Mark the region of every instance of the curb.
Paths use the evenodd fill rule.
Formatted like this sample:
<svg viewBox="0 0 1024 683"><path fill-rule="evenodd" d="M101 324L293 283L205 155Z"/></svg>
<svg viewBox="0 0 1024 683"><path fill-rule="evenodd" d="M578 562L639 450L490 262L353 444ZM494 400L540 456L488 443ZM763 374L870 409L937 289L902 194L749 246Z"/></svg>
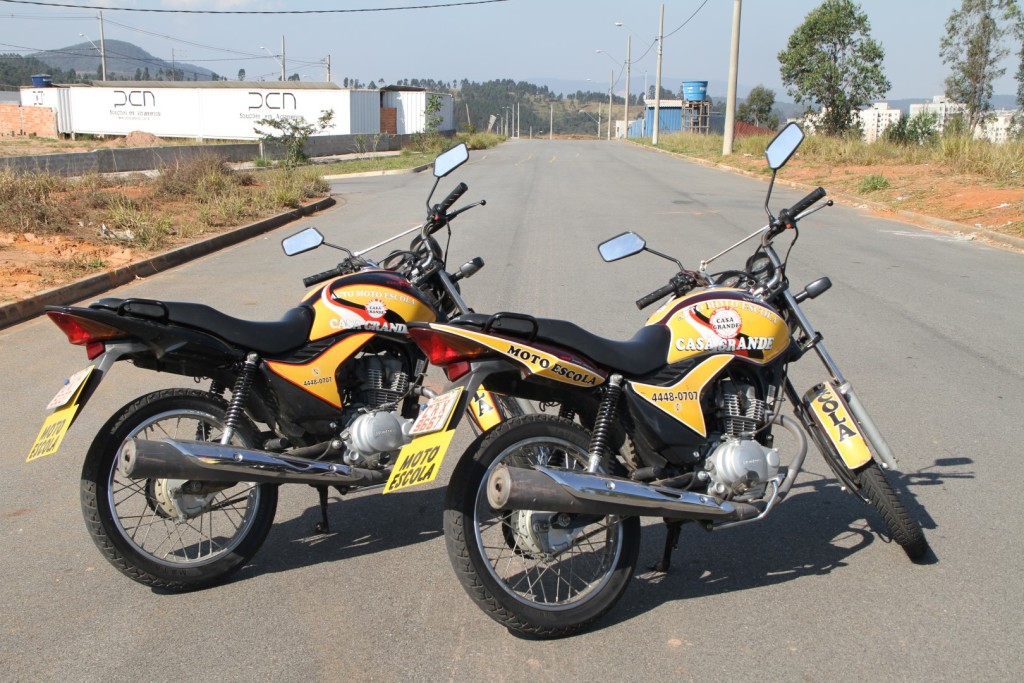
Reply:
<svg viewBox="0 0 1024 683"><path fill-rule="evenodd" d="M140 278L147 277L246 240L318 211L331 207L337 203L334 197L327 197L305 206L187 245L154 256L116 269L84 278L62 286L45 291L25 299L0 306L0 330L42 314L46 305L64 305L85 299Z"/></svg>
<svg viewBox="0 0 1024 683"><path fill-rule="evenodd" d="M418 173L432 167L432 163L406 169L397 169L378 171L374 171L346 174L326 175L321 177L327 181L350 178L372 177L394 175Z"/></svg>
<svg viewBox="0 0 1024 683"><path fill-rule="evenodd" d="M894 208L888 205L868 200L858 196L830 192L828 197L853 206L867 208L883 214L890 214L920 226L930 227L943 232L965 235L976 235L997 243L1017 249L1024 250L1024 239L931 216ZM767 179L758 174L717 162L712 162L704 159L641 144L629 142L634 145L704 166L768 182ZM775 183L787 187L806 191L814 188L808 185L778 178Z"/></svg>

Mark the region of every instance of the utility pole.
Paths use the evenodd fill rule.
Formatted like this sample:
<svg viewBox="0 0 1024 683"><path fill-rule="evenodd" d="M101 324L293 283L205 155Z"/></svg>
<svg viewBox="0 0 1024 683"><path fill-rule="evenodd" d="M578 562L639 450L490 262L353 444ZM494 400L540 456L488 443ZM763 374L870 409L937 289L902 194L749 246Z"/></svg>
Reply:
<svg viewBox="0 0 1024 683"><path fill-rule="evenodd" d="M107 73L105 53L104 28L102 13L101 10L98 15L99 21L100 43L101 71L101 81L107 81Z"/></svg>
<svg viewBox="0 0 1024 683"><path fill-rule="evenodd" d="M734 10L732 28L730 64L723 146L723 155L730 155L733 151L737 84L738 76L738 61L740 34L741 0L734 0Z"/></svg>
<svg viewBox="0 0 1024 683"><path fill-rule="evenodd" d="M331 56L328 54L326 57L326 82L331 82Z"/></svg>
<svg viewBox="0 0 1024 683"><path fill-rule="evenodd" d="M549 123L549 140L553 140L553 102L550 106Z"/></svg>
<svg viewBox="0 0 1024 683"><path fill-rule="evenodd" d="M652 145L657 146L659 139L660 116L661 82L663 47L664 21L664 5L662 3L660 13L659 31L658 38L658 51L657 56L655 106L653 120Z"/></svg>
<svg viewBox="0 0 1024 683"><path fill-rule="evenodd" d="M598 107L597 134L597 139L600 140L601 124L601 115L602 111L599 103Z"/></svg>
<svg viewBox="0 0 1024 683"><path fill-rule="evenodd" d="M626 87L624 113L624 139L628 137L629 117L630 91L630 84L631 36L627 34L626 72Z"/></svg>
<svg viewBox="0 0 1024 683"><path fill-rule="evenodd" d="M285 46L285 37L286 36L282 35L281 40L281 81L286 81L286 73Z"/></svg>
<svg viewBox="0 0 1024 683"><path fill-rule="evenodd" d="M607 140L611 141L611 131L613 118L612 117L612 107L613 103L612 98L612 94L614 78L614 69L612 69L610 73L609 90L609 118L607 134Z"/></svg>

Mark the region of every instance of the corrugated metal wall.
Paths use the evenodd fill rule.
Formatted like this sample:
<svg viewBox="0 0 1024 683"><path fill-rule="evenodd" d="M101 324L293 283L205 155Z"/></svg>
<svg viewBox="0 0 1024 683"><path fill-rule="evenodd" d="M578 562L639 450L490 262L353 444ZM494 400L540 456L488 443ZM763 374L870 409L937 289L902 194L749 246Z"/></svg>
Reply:
<svg viewBox="0 0 1024 683"><path fill-rule="evenodd" d="M397 134L407 134L420 133L426 131L426 123L425 112L428 99L433 93L410 91L383 91L381 107L397 109ZM454 106L452 96L447 94L438 94L442 101L442 105L439 114L442 119L439 130L444 131L454 130Z"/></svg>

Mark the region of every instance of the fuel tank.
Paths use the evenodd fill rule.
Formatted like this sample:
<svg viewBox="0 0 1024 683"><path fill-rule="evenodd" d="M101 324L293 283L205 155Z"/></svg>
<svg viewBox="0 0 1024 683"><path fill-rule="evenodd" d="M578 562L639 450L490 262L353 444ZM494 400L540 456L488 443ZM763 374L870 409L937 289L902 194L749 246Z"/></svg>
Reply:
<svg viewBox="0 0 1024 683"><path fill-rule="evenodd" d="M440 314L423 293L403 277L391 271L375 270L355 273L336 278L308 296L303 303L312 306L315 315L309 341L316 341L346 331L365 331L407 336L407 321L436 322Z"/></svg>
<svg viewBox="0 0 1024 683"><path fill-rule="evenodd" d="M748 294L745 290L721 287L713 287L693 291L682 297L672 299L655 312L647 321L646 325L666 325L672 334L665 362L670 364L710 354L727 354L758 365L769 364L786 351L791 341L789 327L776 310Z"/></svg>

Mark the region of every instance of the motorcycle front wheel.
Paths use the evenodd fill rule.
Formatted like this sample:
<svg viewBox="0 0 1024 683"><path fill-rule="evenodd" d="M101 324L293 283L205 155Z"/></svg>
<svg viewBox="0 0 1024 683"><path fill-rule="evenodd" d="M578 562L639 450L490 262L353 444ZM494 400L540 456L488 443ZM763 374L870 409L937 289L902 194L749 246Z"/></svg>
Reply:
<svg viewBox="0 0 1024 683"><path fill-rule="evenodd" d="M220 583L250 560L266 538L276 512L277 486L248 483L208 484L198 492L185 493L181 481L161 479L130 479L118 469L119 453L126 438L156 440L166 437L183 440L219 442L224 428L226 401L209 393L190 389L169 389L146 394L123 407L109 419L90 446L81 474L81 503L86 525L97 547L112 565L131 579L149 586L174 591L196 590ZM257 430L249 419L242 419L231 442L240 446L255 445Z"/></svg>
<svg viewBox="0 0 1024 683"><path fill-rule="evenodd" d="M487 502L486 481L497 466L526 467L538 464L569 469L585 469L591 435L577 424L552 416L535 414L511 419L474 440L455 470L447 490L444 523L448 555L465 590L485 613L512 631L543 638L564 637L582 630L608 612L621 597L633 575L640 547L640 523L637 517L622 518L612 515L597 518L572 515L570 524L555 524L555 513L531 510L494 511Z"/></svg>
<svg viewBox="0 0 1024 683"><path fill-rule="evenodd" d="M900 545L911 560L919 560L928 552L929 547L920 525L909 513L883 470L875 462L871 462L858 472L857 479L861 487L861 493L875 508L882 518L893 540Z"/></svg>

